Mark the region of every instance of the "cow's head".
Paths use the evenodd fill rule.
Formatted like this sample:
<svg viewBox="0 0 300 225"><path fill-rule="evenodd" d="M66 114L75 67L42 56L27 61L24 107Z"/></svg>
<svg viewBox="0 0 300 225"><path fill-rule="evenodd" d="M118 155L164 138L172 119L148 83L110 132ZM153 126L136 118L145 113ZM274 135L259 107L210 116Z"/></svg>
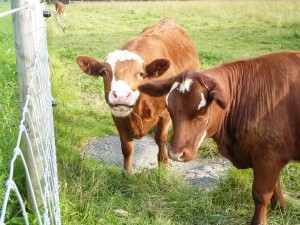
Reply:
<svg viewBox="0 0 300 225"><path fill-rule="evenodd" d="M213 105L222 110L226 108L227 103L224 90L221 84L211 76L202 74L199 72L194 71L190 72L184 72L174 77L164 80L153 81L139 86L138 89L143 92L152 96L159 96L167 94L166 101L167 108L170 114L173 124L173 131L168 150L170 158L177 161L189 161L195 158L197 154L199 146L205 138L212 135L211 120L211 114L216 112L210 109Z"/></svg>
<svg viewBox="0 0 300 225"><path fill-rule="evenodd" d="M112 114L117 117L126 117L131 113L140 93L137 89L138 85L154 77L162 75L170 66L170 61L166 59L157 59L144 66L144 60L138 55L132 52L125 50L117 50L108 55L105 62L101 63L89 56L77 56L76 61L82 71L89 75L96 77L102 76L104 81L105 97L106 100L111 109Z"/></svg>

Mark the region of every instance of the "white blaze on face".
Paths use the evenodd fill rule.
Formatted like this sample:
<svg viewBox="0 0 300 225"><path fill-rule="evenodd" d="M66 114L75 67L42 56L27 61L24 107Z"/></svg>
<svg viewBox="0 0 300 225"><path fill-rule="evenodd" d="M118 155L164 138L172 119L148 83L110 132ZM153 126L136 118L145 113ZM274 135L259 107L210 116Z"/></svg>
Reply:
<svg viewBox="0 0 300 225"><path fill-rule="evenodd" d="M178 91L182 93L185 93L186 90L188 92L190 89L190 87L193 82L193 80L191 79L187 79L185 80L181 83L180 84L178 88Z"/></svg>
<svg viewBox="0 0 300 225"><path fill-rule="evenodd" d="M115 70L115 66L117 62L121 62L129 60L135 60L142 66L144 63L143 59L138 55L135 53L131 52L127 50L116 50L116 51L109 53L107 57L106 58L106 63L110 64L112 71L112 84L113 86L113 82L116 81L114 74Z"/></svg>
<svg viewBox="0 0 300 225"><path fill-rule="evenodd" d="M204 140L206 136L207 132L205 130L198 144L198 148L199 148L201 144Z"/></svg>
<svg viewBox="0 0 300 225"><path fill-rule="evenodd" d="M201 100L198 106L198 111L202 106L203 108L206 104L206 100L205 97L203 93L201 93Z"/></svg>
<svg viewBox="0 0 300 225"><path fill-rule="evenodd" d="M112 69L113 75L114 77L114 71L116 63L119 61L135 60L141 64L142 66L144 62L143 60L140 56L135 53L131 52L127 50L116 50L116 51L109 53L107 57L106 58L106 63L110 64L110 65Z"/></svg>
<svg viewBox="0 0 300 225"><path fill-rule="evenodd" d="M144 62L140 56L132 52L125 50L117 50L107 55L106 62L111 65L112 71L112 76L111 89L109 93L108 99L111 106L111 110L112 114L118 117L125 117L129 115L132 111L135 103L139 96L140 92L138 91L133 91L127 83L123 80L116 80L115 75L115 66L117 62L121 62L129 60L135 60L142 66Z"/></svg>
<svg viewBox="0 0 300 225"><path fill-rule="evenodd" d="M179 83L178 82L174 82L167 96L166 97L166 104L168 107L168 98L170 93L176 88L177 88L177 87Z"/></svg>

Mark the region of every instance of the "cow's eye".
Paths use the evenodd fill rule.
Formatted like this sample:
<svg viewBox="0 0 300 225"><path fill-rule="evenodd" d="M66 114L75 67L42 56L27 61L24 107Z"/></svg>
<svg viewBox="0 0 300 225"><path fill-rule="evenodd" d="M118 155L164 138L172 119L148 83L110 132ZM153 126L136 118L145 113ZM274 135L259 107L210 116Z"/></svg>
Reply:
<svg viewBox="0 0 300 225"><path fill-rule="evenodd" d="M144 79L146 77L144 73L140 72L142 73L139 73L139 76Z"/></svg>
<svg viewBox="0 0 300 225"><path fill-rule="evenodd" d="M106 69L102 69L97 73L100 75L104 77L104 76L108 75L108 73Z"/></svg>

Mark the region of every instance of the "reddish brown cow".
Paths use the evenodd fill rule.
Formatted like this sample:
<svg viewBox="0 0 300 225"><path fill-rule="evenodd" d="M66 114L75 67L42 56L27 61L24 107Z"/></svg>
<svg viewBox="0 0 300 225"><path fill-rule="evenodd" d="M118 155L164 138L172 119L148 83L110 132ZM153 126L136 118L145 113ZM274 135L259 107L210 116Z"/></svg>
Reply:
<svg viewBox="0 0 300 225"><path fill-rule="evenodd" d="M139 92L137 86L146 81L160 79L159 76L165 78L173 76L186 69L195 69L199 68L199 61L196 49L185 31L178 25L170 19L165 19L152 26L145 28L139 36L127 42L121 49L108 54L105 62L101 63L89 56L77 56L77 63L82 70L89 75L96 77L102 76L104 82L105 98L111 109L112 116L120 136L121 147L124 157L124 169L130 173L132 170L132 157L134 149L134 145L133 138L139 139L148 133L149 129L157 124L155 134L155 141L159 148L158 157L158 161L167 164L168 160L166 148L167 136L168 128L171 121L165 105L165 97L157 98L153 98Z"/></svg>
<svg viewBox="0 0 300 225"><path fill-rule="evenodd" d="M61 16L66 14L63 13L65 13L64 4L61 2L56 2L55 5L56 10L57 14Z"/></svg>
<svg viewBox="0 0 300 225"><path fill-rule="evenodd" d="M251 224L266 224L267 206L270 200L273 208L279 203L282 210L286 208L280 186L279 175L283 167L291 160L300 160L300 52L287 52L285 53L275 53L245 60L224 64L211 69L200 71L188 71L168 79L139 86L140 91L154 96L158 96L169 93L166 99L167 107L173 121L173 134L170 142L169 157L178 161L188 161L195 158L199 147L204 138L211 137L216 141L220 153L227 158L238 168L253 168L254 178L252 193L255 205L255 212Z"/></svg>

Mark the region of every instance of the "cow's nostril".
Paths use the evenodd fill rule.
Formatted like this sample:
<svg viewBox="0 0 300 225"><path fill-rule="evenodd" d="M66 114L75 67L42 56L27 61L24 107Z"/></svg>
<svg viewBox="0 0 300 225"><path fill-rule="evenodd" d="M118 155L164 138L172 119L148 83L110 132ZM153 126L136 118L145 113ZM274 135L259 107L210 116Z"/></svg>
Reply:
<svg viewBox="0 0 300 225"><path fill-rule="evenodd" d="M132 93L130 92L129 92L126 97L127 98L131 97Z"/></svg>
<svg viewBox="0 0 300 225"><path fill-rule="evenodd" d="M115 98L119 97L118 96L116 92L116 91L111 92L113 93L113 97Z"/></svg>
<svg viewBox="0 0 300 225"><path fill-rule="evenodd" d="M184 151L181 155L181 156L178 157L178 161L184 161L185 155Z"/></svg>
<svg viewBox="0 0 300 225"><path fill-rule="evenodd" d="M175 161L184 161L183 157L184 153L183 152L177 153L172 153L172 151L169 151L168 154L170 159L174 160Z"/></svg>

